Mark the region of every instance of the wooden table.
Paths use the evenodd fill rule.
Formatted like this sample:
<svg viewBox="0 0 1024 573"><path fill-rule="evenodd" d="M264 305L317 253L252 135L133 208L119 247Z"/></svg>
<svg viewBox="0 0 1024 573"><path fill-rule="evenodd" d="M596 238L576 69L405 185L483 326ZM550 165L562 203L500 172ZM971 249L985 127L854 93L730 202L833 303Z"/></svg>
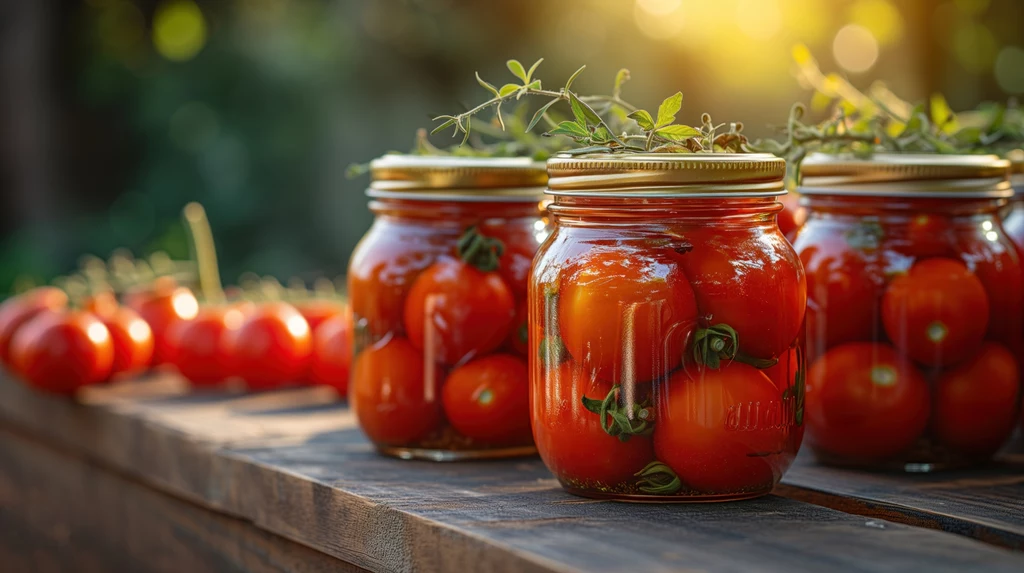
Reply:
<svg viewBox="0 0 1024 573"><path fill-rule="evenodd" d="M86 392L81 404L35 393L7 379L0 379L0 571L138 571L567 571L997 571L1024 573L1024 457L1008 457L986 470L918 476L866 474L820 468L801 460L773 495L753 501L721 504L645 505L588 500L565 494L537 459L451 464L400 461L378 457L356 428L352 416L328 388L304 388L254 395L226 392L192 393L175 377L161 376Z"/></svg>

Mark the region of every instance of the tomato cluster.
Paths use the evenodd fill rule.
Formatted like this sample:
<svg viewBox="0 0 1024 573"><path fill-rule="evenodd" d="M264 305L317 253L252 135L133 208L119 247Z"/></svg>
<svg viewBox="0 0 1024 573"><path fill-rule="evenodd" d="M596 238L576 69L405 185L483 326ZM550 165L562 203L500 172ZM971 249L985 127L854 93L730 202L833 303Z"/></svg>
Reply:
<svg viewBox="0 0 1024 573"><path fill-rule="evenodd" d="M385 453L439 457L468 457L532 451L528 401L526 297L527 277L538 242L534 225L539 219L534 205L529 217L485 219L467 227L447 227L421 221L391 221L380 218L353 254L349 275L349 290L357 333L350 392L353 409L364 432Z"/></svg>
<svg viewBox="0 0 1024 573"><path fill-rule="evenodd" d="M1016 249L1002 234L993 216L958 217L947 213L948 201L918 199L907 203L915 210L866 218L846 214L842 208L819 216L812 207L810 219L794 241L808 274L807 346L810 364L807 380L807 415L810 444L822 460L838 464L905 467L909 464L952 465L987 460L1010 436L1019 407L1021 387L1018 358L1021 350L1022 274Z"/></svg>
<svg viewBox="0 0 1024 573"><path fill-rule="evenodd" d="M792 248L773 224L708 225L682 226L650 232L645 228L605 231L561 227L537 257L531 289L531 347L539 358L531 371L534 434L541 457L566 488L586 496L731 499L767 493L793 460L802 436L804 367L800 344L805 306L805 278Z"/></svg>

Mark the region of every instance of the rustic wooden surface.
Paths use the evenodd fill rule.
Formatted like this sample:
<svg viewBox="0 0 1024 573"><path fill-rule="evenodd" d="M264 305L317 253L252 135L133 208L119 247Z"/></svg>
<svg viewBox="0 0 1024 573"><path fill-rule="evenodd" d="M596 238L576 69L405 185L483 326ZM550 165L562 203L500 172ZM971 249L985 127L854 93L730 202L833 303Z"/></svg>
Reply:
<svg viewBox="0 0 1024 573"><path fill-rule="evenodd" d="M223 392L187 394L183 384L167 376L93 391L83 396L84 405L35 393L9 381L0 381L0 431L22 435L193 503L252 524L252 528L296 541L334 558L374 571L464 570L469 571L898 571L1024 571L1024 554L961 535L815 505L799 498L813 490L789 484L777 495L742 503L699 505L637 505L587 500L565 494L537 459L455 464L398 461L377 456L356 428L350 414L327 389L298 389L251 396Z"/></svg>

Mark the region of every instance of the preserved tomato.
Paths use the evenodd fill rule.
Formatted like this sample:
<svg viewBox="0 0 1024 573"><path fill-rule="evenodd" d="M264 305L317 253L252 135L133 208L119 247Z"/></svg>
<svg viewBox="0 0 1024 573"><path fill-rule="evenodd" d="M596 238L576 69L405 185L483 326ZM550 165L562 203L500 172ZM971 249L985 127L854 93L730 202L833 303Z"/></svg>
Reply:
<svg viewBox="0 0 1024 573"><path fill-rule="evenodd" d="M986 461L1011 435L1020 400L1019 359L1021 350L1024 276L1017 249L1004 232L997 213L1011 194L1006 161L990 156L880 155L868 160L811 155L804 163L802 189L809 216L793 242L806 267L809 287L807 337L809 371L806 396L809 445L821 461L832 464L925 471Z"/></svg>
<svg viewBox="0 0 1024 573"><path fill-rule="evenodd" d="M802 265L777 224L785 167L782 159L756 154L642 154L623 156L563 156L548 161L554 232L536 256L530 282L529 331L532 428L540 456L568 491L590 497L647 501L700 501L742 499L767 494L792 464L802 436L805 370L802 343L807 285Z"/></svg>

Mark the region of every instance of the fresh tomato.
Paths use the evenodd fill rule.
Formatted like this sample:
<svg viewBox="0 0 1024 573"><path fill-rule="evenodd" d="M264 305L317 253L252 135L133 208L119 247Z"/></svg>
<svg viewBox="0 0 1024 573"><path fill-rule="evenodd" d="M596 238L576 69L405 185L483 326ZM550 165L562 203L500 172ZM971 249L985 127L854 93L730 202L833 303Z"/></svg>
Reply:
<svg viewBox="0 0 1024 573"><path fill-rule="evenodd" d="M111 290L106 290L97 292L85 297L81 304L81 308L86 311L92 313L98 317L104 317L113 315L120 307L115 293Z"/></svg>
<svg viewBox="0 0 1024 573"><path fill-rule="evenodd" d="M231 363L231 370L245 380L250 389L260 390L273 388L287 383L301 381L307 373L312 352L312 341L308 323L291 304L280 302L267 302L258 305L246 314L242 323L237 329L226 328L222 341L222 349Z"/></svg>
<svg viewBox="0 0 1024 573"><path fill-rule="evenodd" d="M964 360L976 351L985 336L989 319L989 302L983 284L962 262L952 259L935 258L919 261L910 268L909 272L894 279L886 290L882 302L882 317L886 333L896 347L918 362L928 366L948 366Z"/></svg>
<svg viewBox="0 0 1024 573"><path fill-rule="evenodd" d="M16 332L10 346L10 356L16 370L34 387L56 393L69 394L84 386L104 381L110 376L114 357L114 348L110 332L98 318L88 312L59 310L42 312L26 323Z"/></svg>
<svg viewBox="0 0 1024 573"><path fill-rule="evenodd" d="M925 430L929 420L930 400L928 385L924 377L913 365L887 344L856 342L836 347L815 361L809 369L806 388L807 420L812 441L818 449L833 455L862 460L879 460L900 454L912 447Z"/></svg>
<svg viewBox="0 0 1024 573"><path fill-rule="evenodd" d="M785 450L789 426L779 390L765 374L752 366L732 361L718 369L699 368L694 371L682 370L674 374L664 386L663 395L658 397L658 413L655 419L653 439L657 459L672 468L685 486L707 493L729 493L771 488L781 475L790 458L781 456Z"/></svg>
<svg viewBox="0 0 1024 573"><path fill-rule="evenodd" d="M126 298L126 304L135 310L149 325L153 333L154 345L153 365L157 366L170 362L172 350L168 339L169 329L175 322L194 319L199 311L198 301L190 289L178 286L172 281L159 281L153 284L153 290L135 293Z"/></svg>
<svg viewBox="0 0 1024 573"><path fill-rule="evenodd" d="M789 252L789 244L775 245L782 248L771 248L770 237L745 231L741 233L708 229L689 232L685 236L693 247L677 256L694 291L702 320L709 325L727 324L737 332L738 353L760 359L778 358L793 344L803 325L807 293L806 279L801 267ZM776 243L786 243L780 236Z"/></svg>
<svg viewBox="0 0 1024 573"><path fill-rule="evenodd" d="M347 307L343 301L325 298L316 298L307 300L295 301L292 303L299 312L308 322L311 332L315 332L322 323L335 316L348 312Z"/></svg>
<svg viewBox="0 0 1024 573"><path fill-rule="evenodd" d="M435 263L418 277L409 292L405 305L405 325L410 339L415 347L424 351L428 357L440 363L455 365L465 360L484 355L498 348L510 333L515 315L515 305L511 292L497 272L484 272L458 259L446 258Z"/></svg>
<svg viewBox="0 0 1024 573"><path fill-rule="evenodd" d="M192 319L179 321L171 326L168 336L172 363L185 378L197 385L210 385L222 382L234 374L234 363L225 342L227 333L239 329L245 321L246 313L253 308L248 305L231 305L227 306L205 306L200 309L198 315Z"/></svg>
<svg viewBox="0 0 1024 573"><path fill-rule="evenodd" d="M145 370L151 362L154 350L154 342L152 330L137 312L127 307L116 307L112 309L105 306L99 306L101 313L96 315L109 331L114 350L114 354L111 375L130 375L139 373Z"/></svg>
<svg viewBox="0 0 1024 573"><path fill-rule="evenodd" d="M313 335L313 353L311 362L310 373L311 380L315 383L334 387L343 397L347 394L353 350L352 325L351 315L347 311L331 317L318 326Z"/></svg>
<svg viewBox="0 0 1024 573"><path fill-rule="evenodd" d="M62 291L53 287L39 287L9 299L0 304L0 363L10 363L9 348L12 339L18 329L32 318L44 311L54 311L66 307L68 300L67 295Z"/></svg>
<svg viewBox="0 0 1024 573"><path fill-rule="evenodd" d="M692 287L680 268L668 254L631 250L623 246L597 247L571 261L563 271L558 303L559 330L565 347L582 367L593 370L604 380L625 382L635 376L634 382L650 381L680 366L688 339L697 325L697 305Z"/></svg>
<svg viewBox="0 0 1024 573"><path fill-rule="evenodd" d="M584 408L581 401L584 396L598 400L604 399L612 389L611 382L594 377L592 372L587 372L570 358L547 371L545 376L535 369L531 399L533 412L532 423L539 453L547 466L558 479L570 486L581 488L631 488L639 479L634 475L655 459L650 436L634 435L624 441L610 435L602 428L600 416Z"/></svg>
<svg viewBox="0 0 1024 573"><path fill-rule="evenodd" d="M452 427L462 435L491 445L504 444L527 444L531 442L531 429L529 415L529 383L527 366L523 359L504 354L495 354L475 359L453 370L446 379L442 391L442 398L445 414Z"/></svg>
<svg viewBox="0 0 1024 573"><path fill-rule="evenodd" d="M528 322L528 301L522 300L518 306L513 323L513 327L509 335L507 343L507 347L523 357L527 356L529 351L528 346L529 325Z"/></svg>
<svg viewBox="0 0 1024 573"><path fill-rule="evenodd" d="M1019 365L1011 352L999 344L986 342L976 354L956 367L943 373L938 380L935 392L934 419L932 425L935 436L944 445L963 454L984 458L994 453L1007 439L1013 431L1020 393Z"/></svg>
<svg viewBox="0 0 1024 573"><path fill-rule="evenodd" d="M386 337L359 353L354 362L350 390L351 403L361 428L373 442L385 445L409 445L426 438L442 424L439 390L442 372L433 364L426 366L424 356L404 337Z"/></svg>

